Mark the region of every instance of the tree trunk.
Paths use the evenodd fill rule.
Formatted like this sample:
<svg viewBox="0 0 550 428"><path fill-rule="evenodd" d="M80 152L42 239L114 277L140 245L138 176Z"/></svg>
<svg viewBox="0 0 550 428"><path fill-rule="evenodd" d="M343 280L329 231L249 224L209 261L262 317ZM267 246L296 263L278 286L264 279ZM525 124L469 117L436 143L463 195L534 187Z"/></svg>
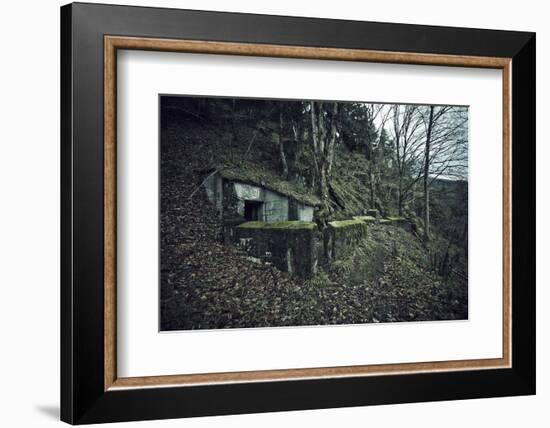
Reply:
<svg viewBox="0 0 550 428"><path fill-rule="evenodd" d="M424 196L424 240L427 241L430 239L430 219L429 200L430 196L429 179L431 139L432 130L433 124L433 120L434 106L430 106L430 112L427 131L425 147L425 153L424 172L423 176Z"/></svg>
<svg viewBox="0 0 550 428"><path fill-rule="evenodd" d="M332 213L330 190L332 165L334 161L337 134L336 123L336 118L338 111L338 107L337 103L333 103L330 110L325 110L324 103L310 102L311 116L311 125L313 149L313 157L316 174L318 178L319 190L321 202L319 210L316 213L316 220L324 237L323 241L325 257L330 260L332 256L330 235L327 232L328 223Z"/></svg>
<svg viewBox="0 0 550 428"><path fill-rule="evenodd" d="M230 155L231 162L235 161L234 160L234 146L235 146L238 139L237 135L236 116L236 100L232 98L232 107L231 128L231 134Z"/></svg>
<svg viewBox="0 0 550 428"><path fill-rule="evenodd" d="M321 208L324 214L324 219L327 217L330 211L330 200L328 180L326 168L324 166L320 170L320 174L319 181L321 197L321 204L322 204Z"/></svg>
<svg viewBox="0 0 550 428"><path fill-rule="evenodd" d="M375 167L375 160L373 154L372 145L372 141L369 141L367 147L368 172L369 186L369 204L371 209L374 209L375 197L374 175L373 171Z"/></svg>
<svg viewBox="0 0 550 428"><path fill-rule="evenodd" d="M284 150L283 137L283 129L284 127L282 105L281 103L281 108L279 114L279 125L278 142L280 155L284 178L287 179L289 173L288 166Z"/></svg>
<svg viewBox="0 0 550 428"><path fill-rule="evenodd" d="M373 209L375 208L375 194L374 179L374 175L372 171L372 164L369 170L369 200L370 208Z"/></svg>
<svg viewBox="0 0 550 428"><path fill-rule="evenodd" d="M403 181L402 174L400 174L398 184L398 215L401 216L403 215L403 210L404 194Z"/></svg>

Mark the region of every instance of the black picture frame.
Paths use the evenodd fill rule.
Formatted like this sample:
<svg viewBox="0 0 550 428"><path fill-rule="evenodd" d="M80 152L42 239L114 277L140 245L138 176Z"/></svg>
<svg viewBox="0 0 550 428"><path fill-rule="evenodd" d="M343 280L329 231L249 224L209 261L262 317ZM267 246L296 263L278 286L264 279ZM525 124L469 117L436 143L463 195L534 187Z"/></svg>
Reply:
<svg viewBox="0 0 550 428"><path fill-rule="evenodd" d="M61 7L61 420L77 424L354 406L535 394L535 33L258 15L75 3ZM435 54L502 57L512 58L512 208L512 267L512 367L507 369L457 371L358 377L118 390L104 390L104 253L104 165L103 136L104 35L127 36L357 49Z"/></svg>

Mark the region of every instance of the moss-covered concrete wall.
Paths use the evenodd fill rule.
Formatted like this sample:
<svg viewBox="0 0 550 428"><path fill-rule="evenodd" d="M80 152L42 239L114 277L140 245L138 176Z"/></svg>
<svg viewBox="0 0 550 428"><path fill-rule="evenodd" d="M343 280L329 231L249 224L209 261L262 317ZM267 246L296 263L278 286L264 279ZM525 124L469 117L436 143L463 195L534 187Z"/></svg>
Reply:
<svg viewBox="0 0 550 428"><path fill-rule="evenodd" d="M338 259L347 256L366 235L368 225L364 220L352 219L351 220L337 221L330 222L323 235L318 229L316 224L312 222L296 221L285 221L273 223L269 223L258 221L242 223L234 227L230 239L241 248L258 261L262 261L271 263L281 270L304 277L309 277L316 273L318 264L329 264Z"/></svg>
<svg viewBox="0 0 550 428"><path fill-rule="evenodd" d="M246 222L236 227L234 241L252 257L265 262L271 263L281 270L303 277L310 277L316 273L318 262L318 246L322 245L316 223L299 221L283 221L274 223L258 222Z"/></svg>
<svg viewBox="0 0 550 428"><path fill-rule="evenodd" d="M354 216L353 219L356 220L360 220L366 223L375 223L377 222L377 218L373 216L370 216L366 215L364 216Z"/></svg>
<svg viewBox="0 0 550 428"><path fill-rule="evenodd" d="M366 237L368 224L366 222L360 219L352 219L350 220L336 221L330 222L327 229L325 238L328 251L327 256L330 262L346 256L353 250L359 241Z"/></svg>

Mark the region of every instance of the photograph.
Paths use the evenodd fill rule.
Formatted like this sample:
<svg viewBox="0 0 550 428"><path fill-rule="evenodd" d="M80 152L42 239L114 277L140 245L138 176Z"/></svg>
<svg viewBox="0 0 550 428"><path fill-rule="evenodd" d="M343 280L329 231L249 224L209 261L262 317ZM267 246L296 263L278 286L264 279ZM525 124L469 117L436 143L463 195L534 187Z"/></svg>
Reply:
<svg viewBox="0 0 550 428"><path fill-rule="evenodd" d="M6 189L19 197L5 211L10 255L20 253L22 263L8 263L6 326L17 319L17 328L6 329L23 352L10 353L8 388L24 398L10 407L9 426L115 423L181 424L178 417L201 423L255 426L361 426L367 420L387 425L388 418L411 426L426 428L426 415L465 427L488 415L504 428L544 415L539 383L549 379L550 370L537 370L541 315L537 310L540 287L537 250L550 226L539 213L537 176L550 153L537 155L537 129L538 49L545 36L542 14L516 4L499 9L472 4L452 10L414 3L333 4L261 6L201 4L171 4L74 3L21 8L21 19L8 19L8 32L24 39L6 46L20 53L8 71L8 129ZM47 357L25 367L17 363L38 350ZM21 374L36 380L30 398ZM45 106L29 121L29 106ZM22 340L21 333L38 330L31 340ZM40 78L27 78L42 63ZM47 287L48 277L59 287L57 293ZM17 31L22 24L39 32Z"/></svg>
<svg viewBox="0 0 550 428"><path fill-rule="evenodd" d="M377 102L210 97L160 94L159 99L160 147L160 331L208 329L310 326L397 322L467 320L468 316L468 106L405 104Z"/></svg>

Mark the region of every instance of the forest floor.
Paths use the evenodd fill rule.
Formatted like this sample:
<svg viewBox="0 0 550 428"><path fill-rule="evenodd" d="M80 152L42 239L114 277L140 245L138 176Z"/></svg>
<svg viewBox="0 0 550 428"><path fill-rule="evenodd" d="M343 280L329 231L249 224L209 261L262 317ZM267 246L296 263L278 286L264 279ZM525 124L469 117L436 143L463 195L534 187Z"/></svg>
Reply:
<svg viewBox="0 0 550 428"><path fill-rule="evenodd" d="M227 154L227 138L201 125L171 123L162 130L161 149L161 330L231 328L411 321L467 319L467 281L439 277L430 271L428 254L420 239L396 226L370 225L366 237L349 257L334 263L328 271L320 270L316 276L307 280L296 278L270 265L251 262L245 253L234 246L222 244L220 219L200 185L208 169L216 166ZM268 166L270 154L267 150L256 150L260 157L253 160L259 165ZM237 151L246 149L235 147Z"/></svg>

